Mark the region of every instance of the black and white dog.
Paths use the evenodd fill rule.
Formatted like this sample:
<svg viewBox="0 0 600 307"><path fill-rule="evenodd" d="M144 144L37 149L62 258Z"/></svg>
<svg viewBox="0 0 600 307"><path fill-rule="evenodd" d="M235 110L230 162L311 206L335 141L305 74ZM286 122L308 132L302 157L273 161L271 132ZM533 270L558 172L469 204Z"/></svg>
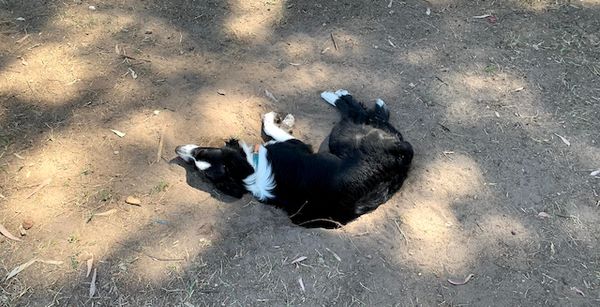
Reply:
<svg viewBox="0 0 600 307"><path fill-rule="evenodd" d="M273 140L261 145L251 146L234 139L228 140L223 148L202 147L195 145L184 145L176 147L176 153L185 161L193 164L223 193L239 198L249 191L260 201L274 205L285 210L294 223L309 227L322 227L333 228L344 224L376 208L390 198L401 186L407 175L413 155L413 148L389 122L389 111L382 99L377 99L375 106L368 110L344 90L333 92L322 92L321 97L340 111L342 119L332 130L329 137L329 152L314 153L310 146L295 138L277 125L277 114L273 112L263 115L263 131Z"/></svg>

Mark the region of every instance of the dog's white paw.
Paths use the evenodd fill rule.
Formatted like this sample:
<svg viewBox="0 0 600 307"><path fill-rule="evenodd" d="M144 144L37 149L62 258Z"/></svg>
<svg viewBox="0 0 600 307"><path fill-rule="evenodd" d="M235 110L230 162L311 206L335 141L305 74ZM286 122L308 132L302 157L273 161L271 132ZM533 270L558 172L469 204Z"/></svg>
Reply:
<svg viewBox="0 0 600 307"><path fill-rule="evenodd" d="M326 92L322 92L320 96L323 99L330 104L334 106L335 106L335 103L339 97L333 92L325 91Z"/></svg>
<svg viewBox="0 0 600 307"><path fill-rule="evenodd" d="M268 113L267 113L263 115L263 123L275 123L275 119L277 118L277 113L273 111Z"/></svg>
<svg viewBox="0 0 600 307"><path fill-rule="evenodd" d="M335 94L339 97L343 97L341 96L349 95L349 92L347 90L343 89L340 89L335 92Z"/></svg>
<svg viewBox="0 0 600 307"><path fill-rule="evenodd" d="M326 91L325 91L321 93L321 97L330 104L334 106L335 106L335 102L341 97L349 94L348 90L340 89L334 92Z"/></svg>
<svg viewBox="0 0 600 307"><path fill-rule="evenodd" d="M384 101L382 99L378 98L376 100L376 104L380 107L385 107L386 105Z"/></svg>

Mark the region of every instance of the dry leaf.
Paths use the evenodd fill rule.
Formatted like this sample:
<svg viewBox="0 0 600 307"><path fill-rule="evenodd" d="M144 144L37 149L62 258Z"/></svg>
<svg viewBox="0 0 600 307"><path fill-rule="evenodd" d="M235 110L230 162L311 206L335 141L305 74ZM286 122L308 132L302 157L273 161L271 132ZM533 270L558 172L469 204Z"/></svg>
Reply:
<svg viewBox="0 0 600 307"><path fill-rule="evenodd" d="M341 258L334 252L329 249L330 248L324 248L328 251L333 255L338 262L341 262Z"/></svg>
<svg viewBox="0 0 600 307"><path fill-rule="evenodd" d="M16 237L9 232L1 223L0 226L0 233L6 237L12 240L19 241L21 241L21 239L17 237Z"/></svg>
<svg viewBox="0 0 600 307"><path fill-rule="evenodd" d="M87 267L86 278L89 277L90 274L93 266L94 259L93 254L91 258L87 260Z"/></svg>
<svg viewBox="0 0 600 307"><path fill-rule="evenodd" d="M127 134L123 132L116 130L112 129L110 130L118 136L122 138L123 137Z"/></svg>
<svg viewBox="0 0 600 307"><path fill-rule="evenodd" d="M524 88L525 87L520 87L515 89L514 88L513 92L519 92L523 90Z"/></svg>
<svg viewBox="0 0 600 307"><path fill-rule="evenodd" d="M275 102L279 102L271 92L267 90L265 90L265 93L267 97L271 99Z"/></svg>
<svg viewBox="0 0 600 307"><path fill-rule="evenodd" d="M11 278L15 276L25 269L30 266L37 261L35 260L37 259L33 259L31 260L18 266L8 273L5 279L5 281L7 281Z"/></svg>
<svg viewBox="0 0 600 307"><path fill-rule="evenodd" d="M482 15L474 16L471 18L478 19L483 19L491 16L493 16L489 14L486 14Z"/></svg>
<svg viewBox="0 0 600 307"><path fill-rule="evenodd" d="M301 276L298 280L298 282L303 293L304 291L305 293L305 287L302 279Z"/></svg>
<svg viewBox="0 0 600 307"><path fill-rule="evenodd" d="M428 7L426 10L426 14L427 16L431 15L431 9Z"/></svg>
<svg viewBox="0 0 600 307"><path fill-rule="evenodd" d="M133 79L137 79L138 77L137 73L131 68L128 68L128 70L131 75Z"/></svg>
<svg viewBox="0 0 600 307"><path fill-rule="evenodd" d="M576 292L582 296L585 297L585 296L584 292L579 289L575 287L571 287L571 290Z"/></svg>
<svg viewBox="0 0 600 307"><path fill-rule="evenodd" d="M48 260L44 260L36 259L35 258L25 263L18 266L9 273L7 275L5 281L6 281L20 273L22 271L36 262L40 262L48 264L57 265L64 263L61 261Z"/></svg>
<svg viewBox="0 0 600 307"><path fill-rule="evenodd" d="M463 285L469 282L474 276L474 274L470 274L463 280L458 280L449 278L447 281L451 284L454 285Z"/></svg>
<svg viewBox="0 0 600 307"><path fill-rule="evenodd" d="M549 218L552 216L548 214L549 213L543 212L539 212L537 216L538 218L543 219Z"/></svg>
<svg viewBox="0 0 600 307"><path fill-rule="evenodd" d="M598 169L596 170L591 172L590 175L591 176L599 176L600 174L600 169Z"/></svg>
<svg viewBox="0 0 600 307"><path fill-rule="evenodd" d="M558 134L554 133L557 136L568 146L570 146L571 145L569 141L564 137Z"/></svg>
<svg viewBox="0 0 600 307"><path fill-rule="evenodd" d="M107 216L115 213L118 211L115 209L111 209L100 213L92 214L95 216Z"/></svg>
<svg viewBox="0 0 600 307"><path fill-rule="evenodd" d="M291 262L291 264L295 264L305 260L308 258L306 256L302 256L300 257L299 257Z"/></svg>
<svg viewBox="0 0 600 307"><path fill-rule="evenodd" d="M125 201L128 204L137 206L141 206L141 200L133 196L128 196Z"/></svg>
<svg viewBox="0 0 600 307"><path fill-rule="evenodd" d="M20 44L28 38L30 37L30 34L26 34L25 36L15 42L18 44Z"/></svg>
<svg viewBox="0 0 600 307"><path fill-rule="evenodd" d="M93 276L92 274L92 279L90 284L89 293L89 298L91 298L95 295L96 291L96 285L97 269L94 269Z"/></svg>

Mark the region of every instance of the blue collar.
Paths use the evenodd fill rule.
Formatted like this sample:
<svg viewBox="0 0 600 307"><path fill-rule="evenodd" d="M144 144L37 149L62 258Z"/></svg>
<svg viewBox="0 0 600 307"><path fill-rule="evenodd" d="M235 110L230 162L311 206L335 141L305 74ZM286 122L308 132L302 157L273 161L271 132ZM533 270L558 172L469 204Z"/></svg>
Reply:
<svg viewBox="0 0 600 307"><path fill-rule="evenodd" d="M260 145L258 144L256 144L252 153L252 156L253 166L255 170L258 168L259 156Z"/></svg>

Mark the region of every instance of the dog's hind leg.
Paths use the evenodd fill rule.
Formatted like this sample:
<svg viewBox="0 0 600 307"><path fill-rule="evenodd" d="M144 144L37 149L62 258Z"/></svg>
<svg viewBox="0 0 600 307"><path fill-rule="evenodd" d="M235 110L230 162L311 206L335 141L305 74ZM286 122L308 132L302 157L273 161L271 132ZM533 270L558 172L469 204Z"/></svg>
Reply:
<svg viewBox="0 0 600 307"><path fill-rule="evenodd" d="M390 113L385 103L382 99L378 98L377 100L376 98L376 103L374 108L373 111L373 115L375 119L380 121L387 122L389 121Z"/></svg>
<svg viewBox="0 0 600 307"><path fill-rule="evenodd" d="M277 114L274 112L269 112L263 116L263 129L264 133L272 138L277 142L282 142L290 140L295 138L287 132L282 129L276 125L275 120Z"/></svg>
<svg viewBox="0 0 600 307"><path fill-rule="evenodd" d="M364 106L360 103L355 100L346 90L340 89L339 91L333 92L326 91L321 93L321 97L330 104L336 106L342 115L342 119L349 119L356 123L362 124L366 122L368 117L368 113Z"/></svg>

